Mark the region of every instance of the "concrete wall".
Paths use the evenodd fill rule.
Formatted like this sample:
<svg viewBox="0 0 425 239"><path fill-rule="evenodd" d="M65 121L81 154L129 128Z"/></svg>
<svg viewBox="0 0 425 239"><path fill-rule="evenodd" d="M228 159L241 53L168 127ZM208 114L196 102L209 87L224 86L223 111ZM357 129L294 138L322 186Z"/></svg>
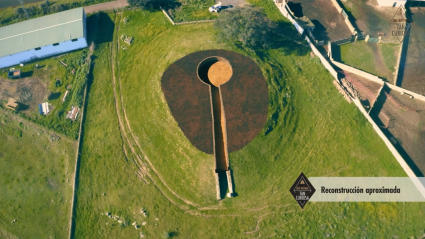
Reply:
<svg viewBox="0 0 425 239"><path fill-rule="evenodd" d="M339 14L340 13L341 14L343 9L342 9L336 0L331 0L332 3L336 8Z"/></svg>
<svg viewBox="0 0 425 239"><path fill-rule="evenodd" d="M405 89L391 84L385 84L391 89L397 91L400 93L401 93L413 96L415 98L420 100L425 101L425 96L421 95L411 91Z"/></svg>
<svg viewBox="0 0 425 239"><path fill-rule="evenodd" d="M338 62L332 60L332 63L336 66L342 69L342 70L350 72L365 78L380 84L383 84L384 82L383 80L378 77L363 71L352 67Z"/></svg>
<svg viewBox="0 0 425 239"><path fill-rule="evenodd" d="M310 46L313 52L321 61L323 65L331 74L336 80L338 80L337 73L334 69L330 64L327 59L326 60L323 56L314 45L306 35L306 39Z"/></svg>
<svg viewBox="0 0 425 239"><path fill-rule="evenodd" d="M348 17L342 16L345 18L345 22L347 26L353 35L356 31L349 19ZM339 14L342 14L343 10L342 8L336 0L331 0L332 4L334 5L336 9Z"/></svg>
<svg viewBox="0 0 425 239"><path fill-rule="evenodd" d="M345 22L347 26L350 30L352 34L355 34L356 32L355 28L353 26L348 17L346 19L345 17Z"/></svg>
<svg viewBox="0 0 425 239"><path fill-rule="evenodd" d="M79 41L72 42L71 40L59 43L59 45L55 46L52 45L44 46L39 50L32 49L30 50L3 57L0 58L0 68L7 67L15 65L32 60L49 56L63 53L78 49L87 47L87 42L84 37L77 40Z"/></svg>
<svg viewBox="0 0 425 239"><path fill-rule="evenodd" d="M216 20L201 20L197 21L183 22L175 23L171 17L165 10L161 8L162 11L170 22L174 25L182 25L187 24L202 23L213 22Z"/></svg>
<svg viewBox="0 0 425 239"><path fill-rule="evenodd" d="M290 13L288 9L289 9L286 4L286 2L282 3L278 3L276 4L278 8L284 17L285 16L288 20L292 21L291 22L295 27L300 34L303 34L304 30L295 20L295 17Z"/></svg>

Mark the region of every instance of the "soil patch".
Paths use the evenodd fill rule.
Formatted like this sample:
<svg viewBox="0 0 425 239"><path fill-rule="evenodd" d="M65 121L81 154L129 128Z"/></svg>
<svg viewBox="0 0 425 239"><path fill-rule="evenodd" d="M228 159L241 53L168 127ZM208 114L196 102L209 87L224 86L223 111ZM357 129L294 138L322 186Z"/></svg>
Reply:
<svg viewBox="0 0 425 239"><path fill-rule="evenodd" d="M372 51L374 56L375 62L381 77L385 77L386 80L390 82L393 80L394 76L390 70L386 67L383 61L384 60L381 54L381 46L378 44L371 43L367 45L372 49Z"/></svg>
<svg viewBox="0 0 425 239"><path fill-rule="evenodd" d="M37 105L41 103L47 96L47 88L39 78L35 77L31 77L29 78L23 78L15 80L0 78L0 100L6 100L6 101L10 98L12 98L19 102L24 107L20 107L20 109L25 109L24 112L35 110L37 109Z"/></svg>
<svg viewBox="0 0 425 239"><path fill-rule="evenodd" d="M169 66L162 76L161 87L171 112L184 134L194 146L200 150L209 154L213 154L214 150L213 139L213 116L210 90L210 86L198 78L197 72L197 68L200 62L205 59L212 56L221 56L228 60L232 68L232 77L227 83L220 86L222 104L225 111L227 135L227 147L229 153L240 149L246 145L255 138L264 126L267 120L268 104L268 91L267 84L261 70L253 60L245 56L234 52L222 50L208 50L190 54L180 59Z"/></svg>
<svg viewBox="0 0 425 239"><path fill-rule="evenodd" d="M425 142L425 102L415 99L411 99L406 95L402 95L398 92L390 89L386 87L380 96L375 108L371 115L377 122L380 125L384 132L406 161L411 166L413 171L419 176L423 175L425 172L425 149L423 146Z"/></svg>
<svg viewBox="0 0 425 239"><path fill-rule="evenodd" d="M288 4L292 11L296 12L298 16L302 15L307 17L314 23L315 27L313 33L316 39L320 41L322 40L327 41L334 41L350 37L351 33L349 29L344 20L344 18L336 9L332 2L328 0L291 0Z"/></svg>

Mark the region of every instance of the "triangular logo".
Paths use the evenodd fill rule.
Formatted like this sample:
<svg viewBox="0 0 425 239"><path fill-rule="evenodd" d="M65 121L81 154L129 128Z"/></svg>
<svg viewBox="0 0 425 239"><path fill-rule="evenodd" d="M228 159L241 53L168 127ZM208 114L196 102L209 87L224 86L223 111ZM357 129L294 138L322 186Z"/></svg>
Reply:
<svg viewBox="0 0 425 239"><path fill-rule="evenodd" d="M311 196L315 193L315 189L304 174L301 171L301 173L291 188L290 191L293 196L298 203L301 207L302 208L304 208L305 204L310 200Z"/></svg>
<svg viewBox="0 0 425 239"><path fill-rule="evenodd" d="M391 33L392 37L397 39L401 42L403 41L404 37L408 35L410 32L412 21L403 5L401 5L397 10L393 17L390 21L389 25L391 26Z"/></svg>

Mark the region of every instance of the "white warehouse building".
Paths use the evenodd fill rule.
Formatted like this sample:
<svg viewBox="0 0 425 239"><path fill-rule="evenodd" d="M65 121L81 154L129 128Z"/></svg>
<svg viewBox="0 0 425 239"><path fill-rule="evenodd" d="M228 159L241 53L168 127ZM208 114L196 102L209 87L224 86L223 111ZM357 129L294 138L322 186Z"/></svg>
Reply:
<svg viewBox="0 0 425 239"><path fill-rule="evenodd" d="M61 12L29 20L6 26L0 28L0 68L7 67L49 56L87 47L86 28L86 15L83 8L78 8Z"/></svg>

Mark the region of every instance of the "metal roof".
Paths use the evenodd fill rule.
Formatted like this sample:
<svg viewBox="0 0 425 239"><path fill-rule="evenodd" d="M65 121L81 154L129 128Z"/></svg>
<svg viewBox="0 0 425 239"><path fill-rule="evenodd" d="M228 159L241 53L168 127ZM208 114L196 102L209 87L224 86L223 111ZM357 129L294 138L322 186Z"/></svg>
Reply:
<svg viewBox="0 0 425 239"><path fill-rule="evenodd" d="M0 57L14 54L20 52L36 48L66 41L76 38L80 38L84 36L84 25L83 20L84 12L83 8L77 8L41 17L21 22L3 27L0 28Z"/></svg>

